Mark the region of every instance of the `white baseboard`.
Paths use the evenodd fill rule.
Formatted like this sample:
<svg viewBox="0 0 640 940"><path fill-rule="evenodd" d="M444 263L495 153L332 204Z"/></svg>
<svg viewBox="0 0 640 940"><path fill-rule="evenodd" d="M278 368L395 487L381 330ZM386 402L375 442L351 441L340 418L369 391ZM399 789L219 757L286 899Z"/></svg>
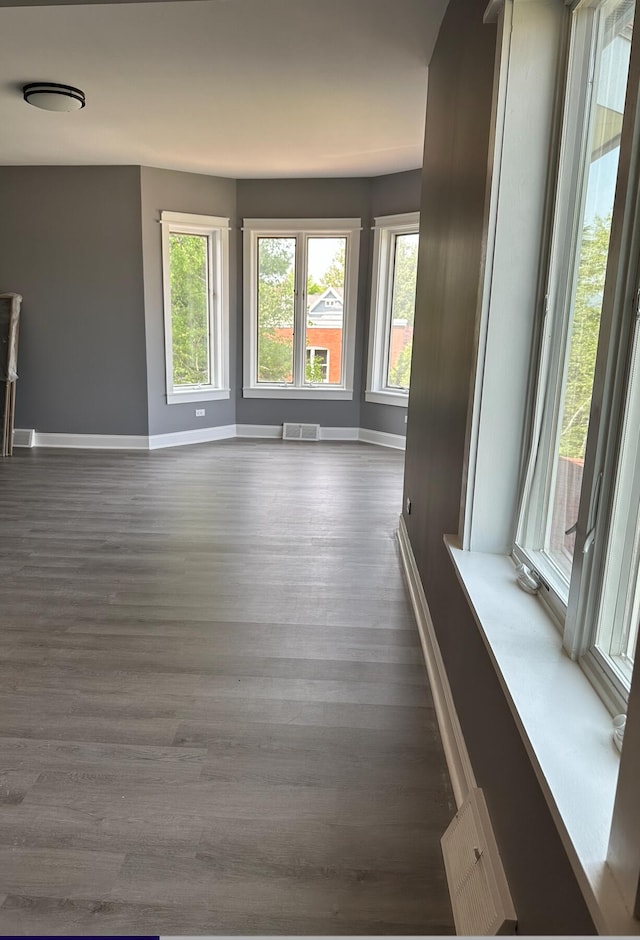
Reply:
<svg viewBox="0 0 640 940"><path fill-rule="evenodd" d="M283 430L283 425L266 425L238 424L236 427L236 436L240 438L253 438L276 439L282 438Z"/></svg>
<svg viewBox="0 0 640 940"><path fill-rule="evenodd" d="M393 434L369 429L359 428L358 440L364 443L368 443L404 450L406 449L406 438L402 435Z"/></svg>
<svg viewBox="0 0 640 940"><path fill-rule="evenodd" d="M209 427L148 436L148 449L152 450L185 445L215 441L236 437L236 425L228 425L227 426Z"/></svg>
<svg viewBox="0 0 640 940"><path fill-rule="evenodd" d="M401 515L397 534L403 567L419 632L436 714L456 804L459 808L468 793L477 786L460 724L429 609L404 520Z"/></svg>
<svg viewBox="0 0 640 940"><path fill-rule="evenodd" d="M320 427L320 439L330 441L357 441L359 438L359 428L339 427Z"/></svg>
<svg viewBox="0 0 640 940"><path fill-rule="evenodd" d="M148 436L136 435L71 434L40 432L30 429L14 429L14 447L50 447L61 448L151 450L235 438L282 439L282 425L265 425L240 424L195 429ZM367 429L351 427L320 427L320 439L324 441L358 441L405 450L405 437Z"/></svg>
<svg viewBox="0 0 640 940"><path fill-rule="evenodd" d="M33 440L32 447L75 449L142 450L148 450L148 440L147 436L126 435L78 434L74 434L39 432L25 432L18 429L14 434L14 442L16 433L20 439L25 433L31 433Z"/></svg>

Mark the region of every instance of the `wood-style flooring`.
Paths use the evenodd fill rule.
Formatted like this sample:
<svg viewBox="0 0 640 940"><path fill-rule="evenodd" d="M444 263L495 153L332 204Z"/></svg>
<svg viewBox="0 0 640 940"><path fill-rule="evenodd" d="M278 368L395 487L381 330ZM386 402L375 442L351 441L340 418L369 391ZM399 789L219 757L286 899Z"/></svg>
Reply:
<svg viewBox="0 0 640 940"><path fill-rule="evenodd" d="M403 461L398 452L361 444L229 441L150 453L18 450L0 463L0 934L442 934L454 932L438 840L455 812L415 624L403 583L394 536L400 507Z"/></svg>

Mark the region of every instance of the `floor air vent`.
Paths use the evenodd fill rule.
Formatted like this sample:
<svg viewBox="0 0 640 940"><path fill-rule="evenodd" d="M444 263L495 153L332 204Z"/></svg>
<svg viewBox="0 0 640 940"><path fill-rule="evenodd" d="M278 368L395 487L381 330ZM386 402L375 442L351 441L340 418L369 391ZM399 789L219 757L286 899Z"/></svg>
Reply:
<svg viewBox="0 0 640 940"><path fill-rule="evenodd" d="M320 439L320 426L317 424L305 424L283 423L283 439L288 440L296 440L315 441Z"/></svg>
<svg viewBox="0 0 640 940"><path fill-rule="evenodd" d="M482 791L474 788L463 803L442 838L441 841L457 936L482 936L514 934L516 924L516 916Z"/></svg>

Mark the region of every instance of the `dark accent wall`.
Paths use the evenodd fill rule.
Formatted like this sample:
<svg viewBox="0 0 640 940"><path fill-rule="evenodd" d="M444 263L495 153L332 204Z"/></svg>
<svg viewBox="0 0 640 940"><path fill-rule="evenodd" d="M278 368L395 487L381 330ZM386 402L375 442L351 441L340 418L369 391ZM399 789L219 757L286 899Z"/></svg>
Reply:
<svg viewBox="0 0 640 940"><path fill-rule="evenodd" d="M354 397L352 401L327 401L242 398L242 334L240 325L237 354L237 422L241 424L276 425L286 421L318 423L327 427L360 427L360 391L363 386L363 364L360 352L366 339L365 323L367 315L367 287L370 277L370 179L340 179L238 180L237 185L237 213L239 230L244 218L361 218L363 228L361 234L354 381ZM238 250L241 251L242 233L238 232ZM242 297L241 274L238 283L239 297Z"/></svg>
<svg viewBox="0 0 640 940"><path fill-rule="evenodd" d="M49 432L147 435L146 370L140 217L140 167L29 167L0 167L0 289L23 294L17 393L16 426Z"/></svg>
<svg viewBox="0 0 640 940"><path fill-rule="evenodd" d="M156 434L235 424L236 348L236 330L241 308L236 294L237 278L236 180L144 167L141 171L141 197L146 337L148 366L148 390L149 434ZM230 378L231 396L229 400L167 404L166 393L162 268L162 246L160 216L161 210L214 216L229 217L232 228L230 235L229 308ZM195 418L195 408L205 408L205 418Z"/></svg>
<svg viewBox="0 0 640 940"><path fill-rule="evenodd" d="M430 67L421 207L421 231L411 394L409 403L405 493L412 501L412 513L405 519L477 780L484 790L519 920L518 932L529 935L594 934L593 924L503 693L444 546L443 534L457 532L462 483L463 463L478 291L482 272L486 188L496 29L481 22L487 0L450 0Z"/></svg>

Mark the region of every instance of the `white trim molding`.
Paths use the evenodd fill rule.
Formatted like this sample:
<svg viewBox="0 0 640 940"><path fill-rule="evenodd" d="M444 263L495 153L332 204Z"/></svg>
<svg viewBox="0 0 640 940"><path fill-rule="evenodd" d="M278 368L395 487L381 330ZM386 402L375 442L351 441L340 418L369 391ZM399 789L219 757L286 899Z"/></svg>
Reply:
<svg viewBox="0 0 640 940"><path fill-rule="evenodd" d="M14 434L14 442L19 446L24 446L48 448L77 449L118 450L148 450L148 437L141 435L72 434L64 433L53 433L15 429ZM32 443L25 445L19 442L26 440L25 435L30 435Z"/></svg>
<svg viewBox="0 0 640 940"><path fill-rule="evenodd" d="M201 443L230 439L236 437L236 426L231 424L226 426L210 427L194 429L184 431L153 435L148 438L148 449L152 450Z"/></svg>
<svg viewBox="0 0 640 940"><path fill-rule="evenodd" d="M221 400L225 400L230 398L230 389L211 389L207 387L200 390L179 391L167 394L167 404L181 404L195 402Z"/></svg>
<svg viewBox="0 0 640 940"><path fill-rule="evenodd" d="M340 389L333 386L328 386L324 389L319 386L305 388L289 386L263 386L258 387L243 387L243 398L279 399L312 400L353 400L353 389Z"/></svg>
<svg viewBox="0 0 640 940"><path fill-rule="evenodd" d="M369 429L359 428L358 440L363 443L367 443L402 450L406 450L406 436Z"/></svg>
<svg viewBox="0 0 640 940"><path fill-rule="evenodd" d="M241 438L268 439L275 439L282 438L283 429L283 425L266 425L238 424L236 427L236 437Z"/></svg>
<svg viewBox="0 0 640 940"><path fill-rule="evenodd" d="M151 450L238 438L269 439L282 439L283 425L233 424L229 425L190 429L147 436L139 435L67 434L40 432L30 429L14 429L14 447L48 447L76 449L129 450ZM403 450L405 445L404 436L355 427L320 427L320 441L347 441L374 444Z"/></svg>
<svg viewBox="0 0 640 940"><path fill-rule="evenodd" d="M457 714L443 659L440 650L428 605L404 520L401 515L397 534L402 564L418 628L439 728L456 804L459 808L469 792L477 786L461 727Z"/></svg>

